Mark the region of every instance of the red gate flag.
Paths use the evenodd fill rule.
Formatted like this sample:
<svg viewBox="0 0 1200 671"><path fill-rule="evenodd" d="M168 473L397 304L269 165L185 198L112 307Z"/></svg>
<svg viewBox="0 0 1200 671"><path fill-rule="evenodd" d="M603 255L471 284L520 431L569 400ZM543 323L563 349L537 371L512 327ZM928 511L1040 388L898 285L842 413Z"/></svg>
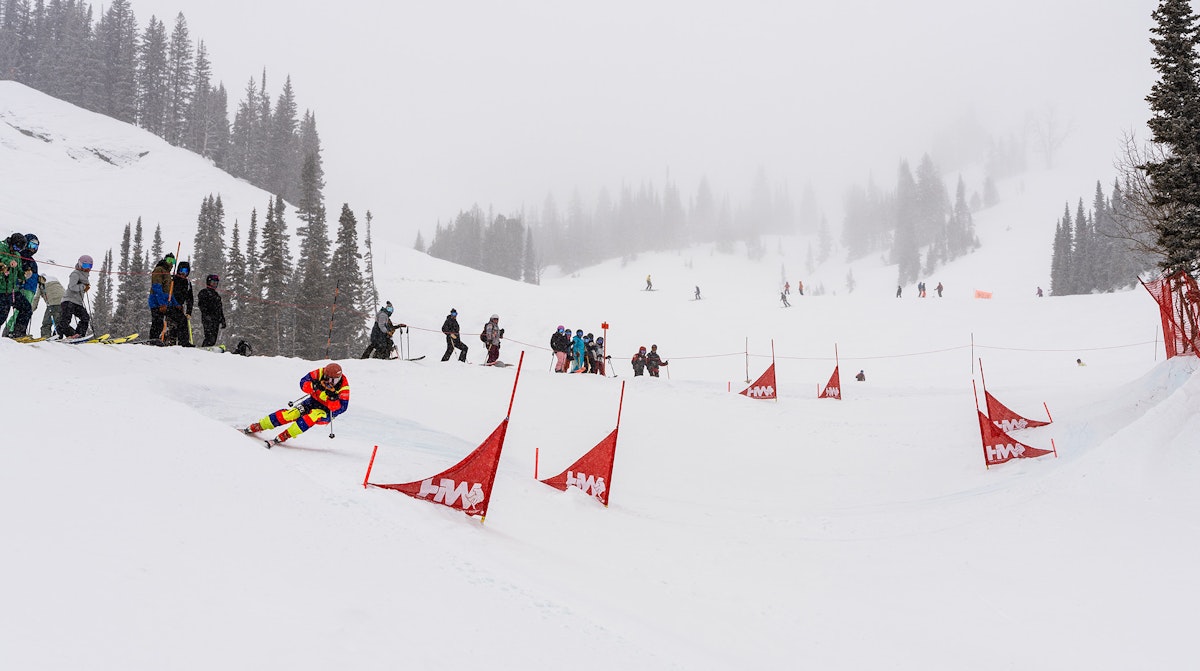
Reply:
<svg viewBox="0 0 1200 671"><path fill-rule="evenodd" d="M420 481L394 484L377 484L368 482L375 457L374 451L364 482L364 487L369 486L395 490L418 499L422 499L461 510L467 514L485 519L513 405L522 367L524 354L522 350L518 363L508 411L504 419L482 444L457 464L438 474Z"/></svg>
<svg viewBox="0 0 1200 671"><path fill-rule="evenodd" d="M1016 413L1001 403L987 391L982 359L978 359L980 374L983 387L988 414L995 426L1003 431L1009 431L1044 426L1052 423L1028 419ZM1048 407L1047 412L1049 417Z"/></svg>
<svg viewBox="0 0 1200 671"><path fill-rule="evenodd" d="M839 368L841 367L835 364L835 368L829 381L817 398L826 398L841 399L841 390Z"/></svg>
<svg viewBox="0 0 1200 671"><path fill-rule="evenodd" d="M777 399L775 365L773 362L760 377L760 378L740 393L751 398L762 399Z"/></svg>
<svg viewBox="0 0 1200 671"><path fill-rule="evenodd" d="M456 465L438 474L420 481L396 484L370 484L375 487L395 490L415 498L427 500L461 510L469 515L486 516L488 506L498 464L502 450L508 422L507 417L481 445Z"/></svg>
<svg viewBox="0 0 1200 671"><path fill-rule="evenodd" d="M986 466L997 465L1015 458L1031 458L1043 456L1052 453L1052 451L1032 447L1015 440L992 423L981 411L977 410L978 420L980 428Z"/></svg>
<svg viewBox="0 0 1200 671"><path fill-rule="evenodd" d="M1004 405L988 392L985 387L985 399L989 415L995 426L1003 431L1009 431L1048 425L1052 422L1028 419L1016 413Z"/></svg>
<svg viewBox="0 0 1200 671"><path fill-rule="evenodd" d="M565 491L569 485L578 487L607 506L609 501L609 487L611 482L618 432L615 428L611 433L559 475L540 481L561 491Z"/></svg>
<svg viewBox="0 0 1200 671"><path fill-rule="evenodd" d="M1200 348L1200 290L1195 279L1185 271L1180 272L1142 284L1159 305L1166 355L1166 359L1185 354L1196 355Z"/></svg>

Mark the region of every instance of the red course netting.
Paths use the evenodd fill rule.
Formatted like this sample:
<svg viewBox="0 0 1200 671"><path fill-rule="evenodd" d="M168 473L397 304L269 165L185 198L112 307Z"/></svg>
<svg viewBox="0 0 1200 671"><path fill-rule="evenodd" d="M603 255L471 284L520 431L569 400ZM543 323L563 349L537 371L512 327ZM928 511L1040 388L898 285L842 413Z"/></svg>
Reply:
<svg viewBox="0 0 1200 671"><path fill-rule="evenodd" d="M1200 290L1195 279L1188 273L1181 271L1171 275L1142 284L1159 305L1167 359L1182 355L1197 355L1198 343L1200 336Z"/></svg>

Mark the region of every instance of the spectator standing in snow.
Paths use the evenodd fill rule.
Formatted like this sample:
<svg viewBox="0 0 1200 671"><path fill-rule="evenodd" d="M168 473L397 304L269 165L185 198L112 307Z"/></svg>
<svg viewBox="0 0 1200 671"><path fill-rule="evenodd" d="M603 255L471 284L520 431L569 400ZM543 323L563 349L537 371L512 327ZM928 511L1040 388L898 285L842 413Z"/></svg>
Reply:
<svg viewBox="0 0 1200 671"><path fill-rule="evenodd" d="M631 362L634 372L634 376L642 376L647 363L647 348L643 345L636 354L632 357Z"/></svg>
<svg viewBox="0 0 1200 671"><path fill-rule="evenodd" d="M555 358L554 367L554 372L558 373L567 372L567 359L571 346L570 337L563 325L559 325L550 339L550 347Z"/></svg>
<svg viewBox="0 0 1200 671"><path fill-rule="evenodd" d="M452 308L443 323L442 330L446 338L447 347L444 355L441 360L444 362L449 360L453 352L456 348L460 350L459 361L465 363L468 350L468 346L463 343L461 339L461 333L459 324L457 320L457 313L456 309Z"/></svg>
<svg viewBox="0 0 1200 671"><path fill-rule="evenodd" d="M651 350L646 356L646 365L648 372L651 377L659 377L659 371L660 365L664 367L668 365L667 361L662 360L657 350L657 345L652 343Z"/></svg>
<svg viewBox="0 0 1200 671"><path fill-rule="evenodd" d="M170 280L172 284L168 293L169 300L166 306L165 317L168 327L167 344L188 347L193 347L190 325L189 321L194 308L194 296L189 278L190 274L190 264L186 261L182 261L177 264L175 273Z"/></svg>
<svg viewBox="0 0 1200 671"><path fill-rule="evenodd" d="M586 343L582 329L577 329L572 342L572 363L571 373L577 373L586 372L585 354L586 352Z"/></svg>
<svg viewBox="0 0 1200 671"><path fill-rule="evenodd" d="M489 320L484 326L480 338L487 345L488 351L488 355L485 365L495 365L499 360L499 355L502 339L504 335L504 329L500 328L498 322L499 318L498 314L492 314Z"/></svg>
<svg viewBox="0 0 1200 671"><path fill-rule="evenodd" d="M64 296L65 290L61 283L53 276L40 275L37 299L44 300L46 305L42 321L40 334L42 338L47 338L56 333L55 322L61 311L61 303Z"/></svg>
<svg viewBox="0 0 1200 671"><path fill-rule="evenodd" d="M223 311L223 300L217 289L219 282L219 275L211 274L206 277L206 287L199 292L197 300L200 311L204 336L202 347L211 347L215 345L220 328L227 328L226 320Z"/></svg>
<svg viewBox="0 0 1200 671"><path fill-rule="evenodd" d="M25 246L21 256L21 272L19 276L19 285L13 296L13 303L14 313L5 325L4 335L16 338L28 336L28 325L37 306L37 295L40 278L38 272L38 264L33 258L39 246L39 240L35 234L24 234Z"/></svg>
<svg viewBox="0 0 1200 671"><path fill-rule="evenodd" d="M174 253L169 253L157 263L151 274L151 286L148 301L148 306L151 312L152 324L150 328L150 339L161 339L165 337L164 321L167 310L169 284L176 259Z"/></svg>
<svg viewBox="0 0 1200 671"><path fill-rule="evenodd" d="M935 289L937 292L939 298L941 298L943 293L943 288L944 290L943 284L939 281Z"/></svg>
<svg viewBox="0 0 1200 671"><path fill-rule="evenodd" d="M790 282L785 281L783 292L786 295L790 295Z"/></svg>
<svg viewBox="0 0 1200 671"><path fill-rule="evenodd" d="M0 240L0 322L6 321L10 310L14 307L15 295L24 281L21 254L24 248L25 242L24 236L18 233L13 233L7 240Z"/></svg>
<svg viewBox="0 0 1200 671"><path fill-rule="evenodd" d="M700 300L701 298L701 294L700 289L697 284L695 287L694 300Z"/></svg>
<svg viewBox="0 0 1200 671"><path fill-rule="evenodd" d="M390 319L394 311L394 307L390 301L386 301L385 305L377 314L372 330L368 346L359 359L365 359L372 357L380 359L388 359L394 347L392 336L396 330L407 325L404 324L393 324Z"/></svg>
<svg viewBox="0 0 1200 671"><path fill-rule="evenodd" d="M863 370L861 370L855 375L855 379L858 381L865 381L865 374Z"/></svg>
<svg viewBox="0 0 1200 671"><path fill-rule="evenodd" d="M798 295L803 296L804 294L804 285L803 281L798 281L797 284L797 291Z"/></svg>
<svg viewBox="0 0 1200 671"><path fill-rule="evenodd" d="M902 286L898 285L896 293L896 297L899 298L903 297L902 296Z"/></svg>
<svg viewBox="0 0 1200 671"><path fill-rule="evenodd" d="M59 334L64 337L81 336L86 335L90 322L90 316L84 305L84 294L90 290L90 284L89 273L93 266L93 259L88 255L83 255L79 259L69 278L61 305L58 323ZM72 328L71 323L74 318L78 318L79 322L76 328Z"/></svg>

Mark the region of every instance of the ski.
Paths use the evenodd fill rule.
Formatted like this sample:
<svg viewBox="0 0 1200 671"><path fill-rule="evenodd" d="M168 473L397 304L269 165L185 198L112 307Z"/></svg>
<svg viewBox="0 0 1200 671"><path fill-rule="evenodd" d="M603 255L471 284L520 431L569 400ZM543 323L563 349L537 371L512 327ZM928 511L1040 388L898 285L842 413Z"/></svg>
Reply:
<svg viewBox="0 0 1200 671"><path fill-rule="evenodd" d="M271 449L273 446L272 440L259 437L256 433L248 433L243 429L234 427L239 433L260 443L267 449Z"/></svg>
<svg viewBox="0 0 1200 671"><path fill-rule="evenodd" d="M88 338L87 337L66 341L72 344L90 344L99 343L111 337L111 334L106 333L106 334L95 336Z"/></svg>
<svg viewBox="0 0 1200 671"><path fill-rule="evenodd" d="M21 343L28 344L45 341L49 339L49 336L36 337L32 336L23 336L13 339L17 342Z"/></svg>
<svg viewBox="0 0 1200 671"><path fill-rule="evenodd" d="M417 361L421 360L425 358L425 355L413 358L407 358L404 360L409 361Z"/></svg>
<svg viewBox="0 0 1200 671"><path fill-rule="evenodd" d="M122 344L135 340L139 337L138 332L127 336L112 338L107 338L99 341L103 344L107 344L111 345Z"/></svg>

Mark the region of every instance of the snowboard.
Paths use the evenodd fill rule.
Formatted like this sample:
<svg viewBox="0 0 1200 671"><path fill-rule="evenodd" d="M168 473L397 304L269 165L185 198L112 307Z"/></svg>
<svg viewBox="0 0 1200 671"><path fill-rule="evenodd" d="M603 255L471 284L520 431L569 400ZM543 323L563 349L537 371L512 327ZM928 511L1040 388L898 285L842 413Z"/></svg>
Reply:
<svg viewBox="0 0 1200 671"><path fill-rule="evenodd" d="M106 338L99 341L103 344L115 345L127 343L137 339L140 334L135 333L130 335L114 338Z"/></svg>
<svg viewBox="0 0 1200 671"><path fill-rule="evenodd" d="M481 365L487 366L498 367L498 368L509 367L513 366L513 364L503 362L498 360L498 361L490 363L485 363Z"/></svg>

